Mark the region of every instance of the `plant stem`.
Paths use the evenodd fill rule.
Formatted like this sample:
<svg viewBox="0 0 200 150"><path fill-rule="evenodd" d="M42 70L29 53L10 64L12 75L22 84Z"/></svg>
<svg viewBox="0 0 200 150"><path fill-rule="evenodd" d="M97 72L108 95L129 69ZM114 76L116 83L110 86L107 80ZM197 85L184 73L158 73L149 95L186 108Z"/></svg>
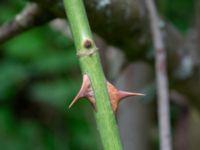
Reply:
<svg viewBox="0 0 200 150"><path fill-rule="evenodd" d="M97 111L95 112L95 116L97 125L100 135L104 149L105 150L121 150L122 147L116 122L115 117L110 104L109 97L107 89L106 82L100 61L98 52L92 36L85 10L82 0L64 0L65 8L73 35L77 52L79 59L82 71L83 74L87 74L89 76L96 101Z"/></svg>

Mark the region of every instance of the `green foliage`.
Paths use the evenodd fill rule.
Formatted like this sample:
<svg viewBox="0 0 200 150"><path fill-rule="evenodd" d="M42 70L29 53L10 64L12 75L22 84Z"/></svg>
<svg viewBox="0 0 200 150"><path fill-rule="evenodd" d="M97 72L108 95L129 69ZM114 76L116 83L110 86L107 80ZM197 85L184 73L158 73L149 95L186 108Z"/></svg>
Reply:
<svg viewBox="0 0 200 150"><path fill-rule="evenodd" d="M30 90L30 96L32 100L35 100L39 102L43 102L51 104L53 107L57 107L60 109L64 109L62 110L66 111L67 105L72 100L74 95L76 94L76 90L79 88L79 84L75 85L75 81L71 81L62 79L59 79L54 81L35 83L37 84L32 85L31 89Z"/></svg>
<svg viewBox="0 0 200 150"><path fill-rule="evenodd" d="M21 12L21 10L26 3L28 1L24 0L16 0L18 1L12 0L1 0L0 5L0 13L1 11L0 20L0 24L4 23L6 21L11 20L11 18L13 18L20 10Z"/></svg>
<svg viewBox="0 0 200 150"><path fill-rule="evenodd" d="M183 32L185 32L188 28L188 26L192 25L193 21L192 19L194 15L195 5L194 7L195 0L162 0L158 1L159 4L159 8L164 17L171 22Z"/></svg>
<svg viewBox="0 0 200 150"><path fill-rule="evenodd" d="M1 73L0 74L0 101L6 100L14 98L13 95L15 92L15 88L21 83L26 81L28 77L27 78L28 73L26 71L23 67L22 65L15 63L10 60L11 61L5 60L3 61L1 61L0 66Z"/></svg>

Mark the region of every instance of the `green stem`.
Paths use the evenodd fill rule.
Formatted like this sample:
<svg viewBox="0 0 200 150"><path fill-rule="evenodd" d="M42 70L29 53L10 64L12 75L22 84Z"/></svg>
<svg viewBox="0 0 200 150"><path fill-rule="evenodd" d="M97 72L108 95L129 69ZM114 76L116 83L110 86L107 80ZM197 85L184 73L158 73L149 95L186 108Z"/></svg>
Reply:
<svg viewBox="0 0 200 150"><path fill-rule="evenodd" d="M115 118L115 117L110 104L105 78L100 61L98 52L92 36L85 10L82 0L64 0L65 9L67 14L70 25L73 35L77 52L79 59L81 65L82 73L88 75L90 79L96 100L97 111L95 112L95 116L98 129L103 144L104 150L122 150L122 147Z"/></svg>

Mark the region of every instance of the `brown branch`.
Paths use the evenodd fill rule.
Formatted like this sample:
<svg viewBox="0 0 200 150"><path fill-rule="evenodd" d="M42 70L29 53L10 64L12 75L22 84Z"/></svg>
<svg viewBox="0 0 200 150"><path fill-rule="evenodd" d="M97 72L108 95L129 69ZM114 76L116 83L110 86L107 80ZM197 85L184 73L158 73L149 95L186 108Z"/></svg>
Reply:
<svg viewBox="0 0 200 150"><path fill-rule="evenodd" d="M155 5L153 0L146 0L146 6L148 10L149 14L149 18L151 26L151 30L153 38L153 44L155 49L156 69L157 86L158 96L158 113L159 121L160 141L160 149L163 150L171 150L171 142L169 114L169 97L168 84L168 80L166 62L166 54L163 40L161 31L159 27L159 18L156 10Z"/></svg>
<svg viewBox="0 0 200 150"><path fill-rule="evenodd" d="M35 27L43 24L47 22L53 18L53 16L49 13L43 10L35 3L28 3L26 7L11 21L8 23L6 23L0 27L0 44L2 44L13 37L17 36L18 35L23 32Z"/></svg>

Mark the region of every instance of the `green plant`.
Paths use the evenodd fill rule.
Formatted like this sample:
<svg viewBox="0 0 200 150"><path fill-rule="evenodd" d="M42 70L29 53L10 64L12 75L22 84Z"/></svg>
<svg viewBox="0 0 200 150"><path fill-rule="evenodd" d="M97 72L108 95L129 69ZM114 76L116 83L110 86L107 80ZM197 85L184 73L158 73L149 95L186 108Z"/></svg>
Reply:
<svg viewBox="0 0 200 150"><path fill-rule="evenodd" d="M99 58L97 47L95 45L86 15L86 14L82 0L65 0L65 7L68 18L73 35L77 52L83 75L85 74L89 77L94 94L96 102L97 110L95 113L96 121L99 132L102 140L103 146L105 150L121 150L122 148L117 127L115 117L109 102L109 95L107 90L106 81Z"/></svg>

